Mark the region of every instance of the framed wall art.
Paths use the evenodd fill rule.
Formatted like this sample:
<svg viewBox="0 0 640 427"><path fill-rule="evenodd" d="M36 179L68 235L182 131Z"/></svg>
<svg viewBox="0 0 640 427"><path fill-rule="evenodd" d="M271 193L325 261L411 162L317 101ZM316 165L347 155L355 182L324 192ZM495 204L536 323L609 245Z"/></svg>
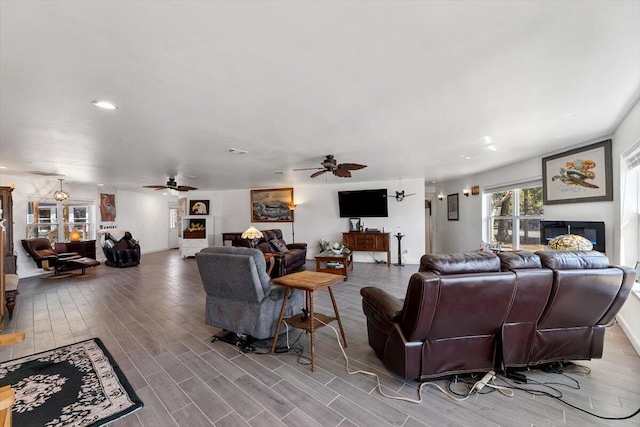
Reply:
<svg viewBox="0 0 640 427"><path fill-rule="evenodd" d="M543 204L560 204L584 202L613 201L613 187L611 139L543 158L542 162L543 192Z"/></svg>
<svg viewBox="0 0 640 427"><path fill-rule="evenodd" d="M101 222L112 222L116 220L116 211L115 194L110 194L100 193L100 204Z"/></svg>
<svg viewBox="0 0 640 427"><path fill-rule="evenodd" d="M456 194L451 194L447 196L447 214L448 220L459 220L459 193L454 193Z"/></svg>
<svg viewBox="0 0 640 427"><path fill-rule="evenodd" d="M209 215L209 200L190 200L189 205L189 215Z"/></svg>
<svg viewBox="0 0 640 427"><path fill-rule="evenodd" d="M252 222L293 222L293 211L288 207L293 204L293 188L280 188L278 189L251 190L251 202Z"/></svg>

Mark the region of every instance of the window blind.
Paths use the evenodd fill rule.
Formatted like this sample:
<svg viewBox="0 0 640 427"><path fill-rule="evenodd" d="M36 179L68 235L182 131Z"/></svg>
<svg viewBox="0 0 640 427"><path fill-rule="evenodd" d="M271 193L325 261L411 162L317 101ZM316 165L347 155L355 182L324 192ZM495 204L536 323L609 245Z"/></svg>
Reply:
<svg viewBox="0 0 640 427"><path fill-rule="evenodd" d="M623 153L623 158L626 163L628 171L640 165L640 140L639 140Z"/></svg>
<svg viewBox="0 0 640 427"><path fill-rule="evenodd" d="M493 193L510 190L517 188L521 189L533 187L540 187L542 184L542 180L538 178L538 179L527 180L493 186L483 188L483 193Z"/></svg>

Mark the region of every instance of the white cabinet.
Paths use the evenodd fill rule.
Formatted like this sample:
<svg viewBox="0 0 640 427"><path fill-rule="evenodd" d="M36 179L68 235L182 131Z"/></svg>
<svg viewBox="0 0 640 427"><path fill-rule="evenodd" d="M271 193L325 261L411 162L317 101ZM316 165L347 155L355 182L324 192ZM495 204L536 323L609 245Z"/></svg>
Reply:
<svg viewBox="0 0 640 427"><path fill-rule="evenodd" d="M185 216L181 218L181 229L179 247L181 258L196 256L194 255L202 249L211 246L209 239L214 235L214 227L213 218L209 216Z"/></svg>
<svg viewBox="0 0 640 427"><path fill-rule="evenodd" d="M180 254L182 258L193 256L202 249L208 247L208 239L186 239L182 238L180 244Z"/></svg>

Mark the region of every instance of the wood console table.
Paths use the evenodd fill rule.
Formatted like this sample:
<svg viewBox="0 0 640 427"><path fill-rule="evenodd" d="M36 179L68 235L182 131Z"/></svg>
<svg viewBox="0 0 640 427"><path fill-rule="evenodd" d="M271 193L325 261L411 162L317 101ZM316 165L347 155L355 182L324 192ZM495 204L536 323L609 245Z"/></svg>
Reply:
<svg viewBox="0 0 640 427"><path fill-rule="evenodd" d="M96 259L96 240L84 240L86 241L60 242L55 242L55 248L56 252L61 253L76 252L82 257Z"/></svg>
<svg viewBox="0 0 640 427"><path fill-rule="evenodd" d="M343 244L352 251L384 252L387 254L387 265L389 268L391 264L390 241L390 233L370 232L347 232L343 234Z"/></svg>

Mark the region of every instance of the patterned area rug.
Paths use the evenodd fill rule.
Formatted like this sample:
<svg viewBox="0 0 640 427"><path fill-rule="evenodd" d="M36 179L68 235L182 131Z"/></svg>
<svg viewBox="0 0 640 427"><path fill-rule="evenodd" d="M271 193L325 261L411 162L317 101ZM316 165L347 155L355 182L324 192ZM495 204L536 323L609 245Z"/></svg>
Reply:
<svg viewBox="0 0 640 427"><path fill-rule="evenodd" d="M17 395L13 408L13 426L99 426L121 417L143 406L130 384L99 338L89 340L5 362L0 364L0 386L10 384Z"/></svg>

